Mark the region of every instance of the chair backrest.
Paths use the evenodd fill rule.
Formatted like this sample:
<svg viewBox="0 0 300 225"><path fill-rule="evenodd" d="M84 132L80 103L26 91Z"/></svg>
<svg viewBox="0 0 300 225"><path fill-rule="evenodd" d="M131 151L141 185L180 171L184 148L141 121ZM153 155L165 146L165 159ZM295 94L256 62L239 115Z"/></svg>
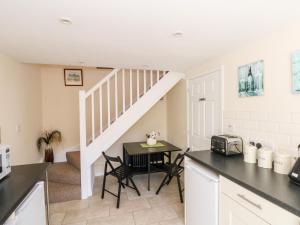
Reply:
<svg viewBox="0 0 300 225"><path fill-rule="evenodd" d="M178 165L176 166L181 166L182 163L184 159L184 154L179 153L176 158L175 157L174 163ZM185 152L185 153L190 151L190 148L187 148ZM177 162L178 161L180 162Z"/></svg>
<svg viewBox="0 0 300 225"><path fill-rule="evenodd" d="M120 157L119 156L115 157L110 156L106 155L103 151L102 153L106 161L105 166L105 171L106 173L107 165L109 165L113 172L114 170L115 172L115 169L112 163L112 162L116 162L121 164L122 165L123 163Z"/></svg>

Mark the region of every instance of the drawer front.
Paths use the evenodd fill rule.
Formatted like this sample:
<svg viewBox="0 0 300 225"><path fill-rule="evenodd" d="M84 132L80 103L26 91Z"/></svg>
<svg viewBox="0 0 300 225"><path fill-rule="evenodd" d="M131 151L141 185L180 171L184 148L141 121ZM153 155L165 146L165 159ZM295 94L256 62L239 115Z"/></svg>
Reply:
<svg viewBox="0 0 300 225"><path fill-rule="evenodd" d="M220 211L220 217L219 221L220 221L219 225L269 225L269 223L268 223L261 218L256 215L246 208L236 202L226 195L226 194L222 193L220 197L220 206L222 209L222 211Z"/></svg>
<svg viewBox="0 0 300 225"><path fill-rule="evenodd" d="M295 215L291 213L272 203L250 191L231 181L226 178L221 176L220 179L220 192L225 194L249 210L266 221L271 224L278 225L300 225L300 219Z"/></svg>

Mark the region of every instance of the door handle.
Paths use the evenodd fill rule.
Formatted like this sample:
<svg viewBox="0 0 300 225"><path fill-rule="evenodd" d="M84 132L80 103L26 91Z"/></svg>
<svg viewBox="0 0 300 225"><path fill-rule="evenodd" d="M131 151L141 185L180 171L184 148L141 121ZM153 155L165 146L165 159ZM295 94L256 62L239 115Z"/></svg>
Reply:
<svg viewBox="0 0 300 225"><path fill-rule="evenodd" d="M260 204L255 203L247 198L243 195L241 194L237 194L238 198L239 197L250 204L259 209L262 210L262 208Z"/></svg>
<svg viewBox="0 0 300 225"><path fill-rule="evenodd" d="M199 101L206 101L206 98L199 98Z"/></svg>

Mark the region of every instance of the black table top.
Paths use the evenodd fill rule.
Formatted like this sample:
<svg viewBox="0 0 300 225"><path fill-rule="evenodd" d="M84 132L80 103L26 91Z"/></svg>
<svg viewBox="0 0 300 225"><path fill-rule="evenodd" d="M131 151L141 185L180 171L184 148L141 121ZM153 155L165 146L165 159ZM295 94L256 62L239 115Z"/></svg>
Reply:
<svg viewBox="0 0 300 225"><path fill-rule="evenodd" d="M6 220L15 210L26 196L29 193L36 183L42 179L49 165L48 163L42 163L38 164L34 164L18 166L13 166L12 171L9 176L4 179L0 181L0 224L3 224Z"/></svg>
<svg viewBox="0 0 300 225"><path fill-rule="evenodd" d="M125 143L124 142L123 147L126 151L128 155L137 155L152 154L165 152L180 151L181 151L181 149L165 141L161 140L159 140L160 144L161 143L165 145L161 147L154 147L144 148L139 145L146 142L135 142Z"/></svg>
<svg viewBox="0 0 300 225"><path fill-rule="evenodd" d="M197 151L185 153L186 156L207 167L219 174L227 178L251 191L277 205L298 216L300 216L300 187L291 182L290 181L287 175L283 175L276 173L272 170L258 167L257 164L249 164L244 162L242 155L230 157L226 157L217 153L209 151Z"/></svg>

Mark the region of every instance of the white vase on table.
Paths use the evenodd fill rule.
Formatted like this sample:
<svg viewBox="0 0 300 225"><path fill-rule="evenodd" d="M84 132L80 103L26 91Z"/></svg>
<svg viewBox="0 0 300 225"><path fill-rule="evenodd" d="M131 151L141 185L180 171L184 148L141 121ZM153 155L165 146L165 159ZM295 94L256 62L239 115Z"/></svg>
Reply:
<svg viewBox="0 0 300 225"><path fill-rule="evenodd" d="M155 145L157 142L157 140L152 138L147 138L147 144L150 145Z"/></svg>

